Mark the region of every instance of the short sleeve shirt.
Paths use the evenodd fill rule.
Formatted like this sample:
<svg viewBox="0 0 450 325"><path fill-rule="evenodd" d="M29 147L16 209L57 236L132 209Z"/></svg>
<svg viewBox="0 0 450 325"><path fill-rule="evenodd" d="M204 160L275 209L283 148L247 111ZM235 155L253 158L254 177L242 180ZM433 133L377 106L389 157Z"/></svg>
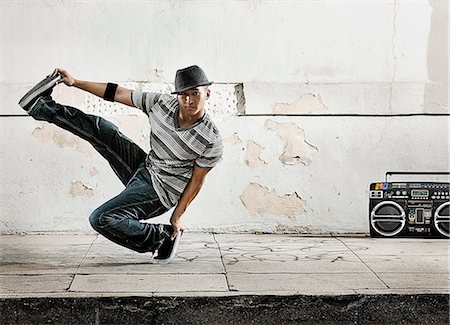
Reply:
<svg viewBox="0 0 450 325"><path fill-rule="evenodd" d="M212 168L220 161L223 151L223 142L217 127L206 112L201 120L187 128L179 128L178 123L179 104L176 97L171 95L149 92L143 92L134 90L131 95L133 104L148 115L151 129L150 138L150 150L146 160L146 164L152 178L153 185L162 203L169 209L176 205L192 175L194 164L204 168Z"/></svg>

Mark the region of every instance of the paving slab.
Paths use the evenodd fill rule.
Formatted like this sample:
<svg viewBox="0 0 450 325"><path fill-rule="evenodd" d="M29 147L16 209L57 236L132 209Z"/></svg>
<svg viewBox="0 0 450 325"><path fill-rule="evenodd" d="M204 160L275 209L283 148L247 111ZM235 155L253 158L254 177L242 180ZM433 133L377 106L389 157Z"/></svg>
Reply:
<svg viewBox="0 0 450 325"><path fill-rule="evenodd" d="M76 275L72 284L69 290L73 292L127 292L131 294L135 292L143 292L147 293L158 292L185 292L208 291L228 291L225 275L197 274L193 275L187 274L170 275L170 274L159 275L155 274L149 275L137 275L133 274L123 275L104 275Z"/></svg>
<svg viewBox="0 0 450 325"><path fill-rule="evenodd" d="M224 274L224 270L219 249L214 239L212 234L199 234L199 236L185 233L180 241L176 256L170 264L162 265L151 263L151 253L145 253L141 254L112 243L108 240L100 236L93 244L87 255L81 264L77 272L79 274Z"/></svg>
<svg viewBox="0 0 450 325"><path fill-rule="evenodd" d="M34 274L65 273L69 274L74 273L95 239L97 235L26 235L22 236L4 235L0 237L0 274Z"/></svg>
<svg viewBox="0 0 450 325"><path fill-rule="evenodd" d="M358 256L367 255L385 255L401 256L403 255L410 256L414 255L419 256L449 256L450 240L442 239L412 238L360 238L338 237L342 242Z"/></svg>
<svg viewBox="0 0 450 325"><path fill-rule="evenodd" d="M356 277L353 273L343 274L333 274L335 273L325 274L321 274L228 274L228 281L231 289L237 291L257 292L270 291L296 291L300 293L312 293L321 294L327 292L333 292L339 294L354 293L356 289L382 289L386 287L374 274L368 273Z"/></svg>
<svg viewBox="0 0 450 325"><path fill-rule="evenodd" d="M59 275L52 274L50 275L0 275L0 294L5 295L9 295L13 293L24 295L32 293L46 293L63 292L68 289L72 281L73 276L65 274Z"/></svg>
<svg viewBox="0 0 450 325"><path fill-rule="evenodd" d="M398 274L405 273L416 273L426 275L429 277L436 273L449 273L448 257L441 255L434 255L430 256L422 255L408 255L402 254L401 256L391 255L363 255L359 256L362 262L366 265L373 271L378 274L380 272L394 272Z"/></svg>
<svg viewBox="0 0 450 325"><path fill-rule="evenodd" d="M376 275L390 288L413 289L417 288L424 289L439 289L444 290L449 287L450 283L449 277L449 273L436 273L432 274L422 273L384 273L380 272Z"/></svg>
<svg viewBox="0 0 450 325"><path fill-rule="evenodd" d="M333 238L316 238L295 236L263 235L216 235L217 240L220 245L225 268L228 273L342 273L355 272L359 273L372 272L365 264L340 241Z"/></svg>

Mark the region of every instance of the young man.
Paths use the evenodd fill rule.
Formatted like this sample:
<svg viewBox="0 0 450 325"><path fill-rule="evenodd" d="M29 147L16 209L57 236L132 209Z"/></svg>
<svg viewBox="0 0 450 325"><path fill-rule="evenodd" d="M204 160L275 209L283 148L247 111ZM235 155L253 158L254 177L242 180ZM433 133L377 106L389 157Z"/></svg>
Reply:
<svg viewBox="0 0 450 325"><path fill-rule="evenodd" d="M126 188L118 195L97 208L90 216L90 222L94 229L107 238L116 243L141 253L152 252L154 260L164 263L170 261L174 256L178 242L184 229L180 219L188 206L200 190L207 174L219 161L222 155L223 143L217 128L205 110L205 101L211 96L208 87L211 83L199 66L191 66L177 71L175 78L175 90L172 95L130 90L112 83L98 83L74 79L66 70L58 68L48 77L39 83L22 98L19 104L28 114L37 120L43 120L59 126L88 141L109 163ZM148 115L151 128L150 143L152 148L148 154L121 133L115 125L100 117L86 114L76 108L56 103L51 97L52 87L61 82L71 87L76 87L108 100L118 102L141 109ZM140 223L143 220L160 215L175 206L170 219L171 225Z"/></svg>

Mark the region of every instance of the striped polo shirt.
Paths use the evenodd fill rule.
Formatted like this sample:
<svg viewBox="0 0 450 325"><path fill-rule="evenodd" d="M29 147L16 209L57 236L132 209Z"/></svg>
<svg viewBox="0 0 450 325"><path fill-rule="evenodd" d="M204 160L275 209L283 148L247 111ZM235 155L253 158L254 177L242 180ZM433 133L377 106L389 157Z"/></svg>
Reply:
<svg viewBox="0 0 450 325"><path fill-rule="evenodd" d="M186 186L192 175L194 164L204 168L213 168L221 158L223 150L223 143L217 127L206 112L201 120L187 128L179 128L178 123L179 104L176 97L172 95L149 92L144 92L133 90L131 95L133 104L148 115L150 123L150 151L146 159L146 164L151 176L153 185L162 203L169 209L177 204Z"/></svg>

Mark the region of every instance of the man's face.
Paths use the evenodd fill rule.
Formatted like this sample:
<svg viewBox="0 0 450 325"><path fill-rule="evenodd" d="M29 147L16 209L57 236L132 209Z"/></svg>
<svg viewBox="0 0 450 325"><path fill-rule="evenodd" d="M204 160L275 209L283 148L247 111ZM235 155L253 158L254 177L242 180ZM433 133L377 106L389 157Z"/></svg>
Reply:
<svg viewBox="0 0 450 325"><path fill-rule="evenodd" d="M202 116L203 114L206 99L208 99L210 94L210 90L205 86L200 86L182 92L177 95L179 105L183 115L192 117L197 116Z"/></svg>

